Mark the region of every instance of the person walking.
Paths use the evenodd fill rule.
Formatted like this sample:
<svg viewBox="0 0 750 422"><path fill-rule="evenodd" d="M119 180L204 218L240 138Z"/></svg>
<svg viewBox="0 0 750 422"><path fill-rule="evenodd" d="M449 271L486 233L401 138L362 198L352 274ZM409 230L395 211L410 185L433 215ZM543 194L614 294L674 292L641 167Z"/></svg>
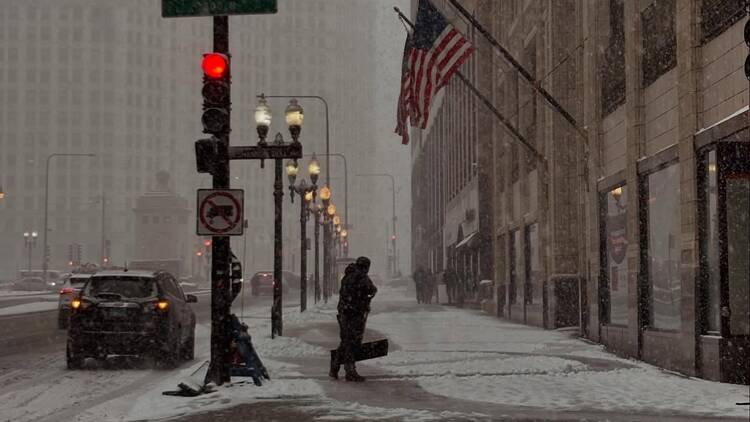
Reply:
<svg viewBox="0 0 750 422"><path fill-rule="evenodd" d="M455 300L456 293L457 275L451 264L446 270L443 277L444 282L446 286L446 291L448 298L448 304L452 304Z"/></svg>
<svg viewBox="0 0 750 422"><path fill-rule="evenodd" d="M423 302L423 294L424 286L426 278L426 272L421 266L414 272L413 278L415 285L416 295L418 304Z"/></svg>
<svg viewBox="0 0 750 422"><path fill-rule="evenodd" d="M340 330L340 344L336 353L337 359L331 359L330 377L337 379L341 364L345 365L346 381L362 382L366 379L357 373L355 363L355 353L361 346L365 328L367 316L370 310L370 302L377 292L377 289L368 275L371 261L366 257L358 257L356 262L347 266L340 287L337 318Z"/></svg>

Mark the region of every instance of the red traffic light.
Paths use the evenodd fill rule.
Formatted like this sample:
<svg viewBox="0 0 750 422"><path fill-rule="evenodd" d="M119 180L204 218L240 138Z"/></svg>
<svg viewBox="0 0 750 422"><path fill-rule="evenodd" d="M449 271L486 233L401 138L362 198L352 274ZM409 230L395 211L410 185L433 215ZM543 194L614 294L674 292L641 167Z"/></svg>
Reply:
<svg viewBox="0 0 750 422"><path fill-rule="evenodd" d="M228 66L228 61L225 55L217 53L207 53L203 55L201 66L206 76L213 79L218 79L224 77Z"/></svg>
<svg viewBox="0 0 750 422"><path fill-rule="evenodd" d="M200 251L197 251L195 255L198 257L200 257L204 254Z"/></svg>
<svg viewBox="0 0 750 422"><path fill-rule="evenodd" d="M205 241L204 239L204 243L203 241L205 247L207 247L211 246L211 240L206 239Z"/></svg>

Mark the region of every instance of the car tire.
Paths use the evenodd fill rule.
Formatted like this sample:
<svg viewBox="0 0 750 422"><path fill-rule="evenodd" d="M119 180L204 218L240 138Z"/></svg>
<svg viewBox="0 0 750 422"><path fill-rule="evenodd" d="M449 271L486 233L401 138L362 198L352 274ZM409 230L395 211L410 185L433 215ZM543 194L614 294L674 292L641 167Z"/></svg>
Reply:
<svg viewBox="0 0 750 422"><path fill-rule="evenodd" d="M61 314L59 314L58 319L58 329L63 330L67 330L69 327L69 321L67 317Z"/></svg>
<svg viewBox="0 0 750 422"><path fill-rule="evenodd" d="M71 341L69 340L66 345L66 362L67 368L71 370L83 369L85 361L85 357L73 346Z"/></svg>
<svg viewBox="0 0 750 422"><path fill-rule="evenodd" d="M195 337L193 333L183 345L180 355L181 359L185 361L191 361L195 359Z"/></svg>
<svg viewBox="0 0 750 422"><path fill-rule="evenodd" d="M181 353L180 342L178 338L176 341L172 341L166 348L158 348L155 352L154 358L158 367L165 369L173 369L178 366Z"/></svg>

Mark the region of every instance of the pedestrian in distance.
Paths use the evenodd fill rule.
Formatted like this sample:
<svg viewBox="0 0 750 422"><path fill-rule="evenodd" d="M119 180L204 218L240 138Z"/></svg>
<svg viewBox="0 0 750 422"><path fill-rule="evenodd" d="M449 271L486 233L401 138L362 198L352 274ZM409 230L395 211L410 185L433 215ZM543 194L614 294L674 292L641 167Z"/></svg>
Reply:
<svg viewBox="0 0 750 422"><path fill-rule="evenodd" d="M456 272L451 265L446 270L443 277L444 282L446 287L446 291L448 298L448 304L452 304L455 300L456 296L457 275Z"/></svg>
<svg viewBox="0 0 750 422"><path fill-rule="evenodd" d="M424 296L423 301L424 303L431 304L434 293L435 281L435 274L430 269L426 273L425 281L423 291Z"/></svg>
<svg viewBox="0 0 750 422"><path fill-rule="evenodd" d="M424 285L426 277L426 271L420 266L415 272L413 276L413 281L414 279L417 301L419 303L423 303L423 295Z"/></svg>
<svg viewBox="0 0 750 422"><path fill-rule="evenodd" d="M347 381L361 382L366 379L357 373L355 363L355 353L361 346L365 328L367 316L370 310L370 302L377 292L377 289L369 277L370 260L365 257L360 257L346 268L339 293L338 312L337 316L340 330L340 344L336 354L338 358L331 360L330 377L337 379L340 367L343 363L345 369Z"/></svg>

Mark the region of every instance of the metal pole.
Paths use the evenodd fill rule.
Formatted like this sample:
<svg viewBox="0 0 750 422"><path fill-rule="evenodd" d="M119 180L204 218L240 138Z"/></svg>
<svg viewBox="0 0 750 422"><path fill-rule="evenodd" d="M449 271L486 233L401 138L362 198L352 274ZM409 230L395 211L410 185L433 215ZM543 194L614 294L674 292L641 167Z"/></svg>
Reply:
<svg viewBox="0 0 750 422"><path fill-rule="evenodd" d="M100 258L100 265L104 267L106 254L105 248L106 250L106 235L105 228L106 216L105 205L106 201L104 192L101 196L101 235Z"/></svg>
<svg viewBox="0 0 750 422"><path fill-rule="evenodd" d="M300 312L304 312L306 309L307 295L307 273L306 275L307 267L306 229L307 213L307 203L304 198L305 192L303 191L301 195L300 205L301 211L300 215L301 231L300 265Z"/></svg>
<svg viewBox="0 0 750 422"><path fill-rule="evenodd" d="M51 158L59 156L66 156L70 157L75 156L81 156L94 157L96 154L76 153L53 153L47 156L46 162L45 185L44 216L43 240L44 250L42 256L43 281L47 282L47 274L49 262L47 253L48 247L48 214L49 180L49 169Z"/></svg>
<svg viewBox="0 0 750 422"><path fill-rule="evenodd" d="M329 295L330 267L330 253L329 236L330 238L328 223L328 217L324 216L323 229L323 292L324 302L327 303Z"/></svg>
<svg viewBox="0 0 750 422"><path fill-rule="evenodd" d="M230 244L228 236L212 236L211 256L211 354L209 368L205 378L206 382L213 381L217 386L230 381L229 366L229 349L230 345L229 328L229 262ZM229 141L229 132L215 135L219 139L218 146L218 161L212 182L214 189L229 189L230 171L228 155ZM213 16L213 39L214 51L229 56L229 25L227 16Z"/></svg>
<svg viewBox="0 0 750 422"><path fill-rule="evenodd" d="M395 203L396 202L395 179L393 175L385 173L368 173L364 174L357 174L357 176L364 177L386 177L390 178L392 186L392 229L391 244L393 255L393 270L394 276L398 271L398 264L396 244L397 240L397 232L396 228L397 220Z"/></svg>
<svg viewBox="0 0 750 422"><path fill-rule="evenodd" d="M31 269L31 254L32 250L31 243L28 238L25 240L26 244L27 252L28 270L30 273Z"/></svg>
<svg viewBox="0 0 750 422"><path fill-rule="evenodd" d="M275 207L274 223L274 280L271 333L272 339L277 335L282 336L282 331L282 252L283 248L282 237L282 199L283 195L282 168L282 159L275 159L274 203Z"/></svg>
<svg viewBox="0 0 750 422"><path fill-rule="evenodd" d="M317 303L320 299L320 293L319 270L319 237L320 231L319 214L319 210L314 213L315 218L314 229L314 241L315 243L314 248L315 264L314 262L315 273L314 277L315 303Z"/></svg>

